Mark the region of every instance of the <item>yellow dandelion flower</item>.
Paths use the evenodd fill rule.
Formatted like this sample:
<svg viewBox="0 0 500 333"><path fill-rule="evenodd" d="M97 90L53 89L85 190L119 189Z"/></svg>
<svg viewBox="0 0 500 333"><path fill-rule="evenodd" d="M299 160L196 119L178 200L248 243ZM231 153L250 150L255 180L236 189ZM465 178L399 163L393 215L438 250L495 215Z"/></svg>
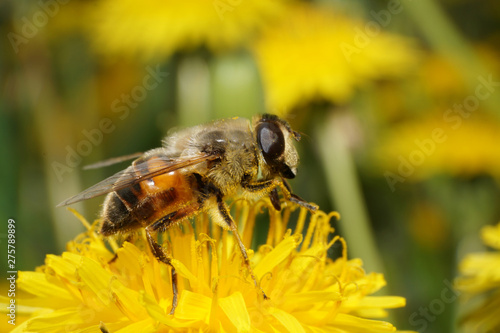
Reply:
<svg viewBox="0 0 500 333"><path fill-rule="evenodd" d="M248 248L255 276L269 297L265 299L253 284L245 267L239 249L228 232L210 224L207 216L203 214L196 216L194 226L187 222L180 228L171 228L163 236L163 246L170 251L178 275L179 301L175 314L169 315L172 299L169 267L158 262L150 252L143 236L119 247L111 239L108 247L96 232L96 223L91 227L80 217L90 230L68 243L67 251L60 255L48 255L44 266L34 271L20 271L16 286L33 296L19 299L18 311L30 317L12 332L94 332L102 328L112 332L192 332L196 331L233 332L383 332L396 330L392 324L377 319L386 316L386 309L405 306L405 298L393 296L370 296L386 284L382 274L364 272L360 258L348 260L346 245L342 238L332 236L331 218L339 216L335 213L316 212L306 225L307 211L301 207L294 232L286 226L297 213L295 206L286 203L281 212L270 210L271 204L267 198L256 203L236 201L233 208L235 219L239 222L243 241ZM270 225L266 243L253 252L250 248L256 221L267 210L270 217ZM335 243L342 245L343 255L335 260L327 258L327 250Z"/></svg>
<svg viewBox="0 0 500 333"><path fill-rule="evenodd" d="M463 73L460 68L449 59L439 54L428 54L422 62L421 72L419 73L422 87L429 95L438 100L442 99L449 96L462 96L467 93L467 87L463 77Z"/></svg>
<svg viewBox="0 0 500 333"><path fill-rule="evenodd" d="M293 107L300 106L317 99L336 103L346 103L354 93L354 89L373 79L402 75L407 69L415 64L415 52L407 39L383 31L367 32L365 22L353 20L340 14L302 4L289 7L282 21L265 29L261 37L255 42L254 49L263 80L268 107L277 112L284 112Z"/></svg>
<svg viewBox="0 0 500 333"><path fill-rule="evenodd" d="M470 254L461 262L459 269L462 275L454 281L456 288L462 292L465 299L470 300L471 298L481 296L485 298L481 305L472 311L464 318L464 322L472 326L474 332L498 332L500 329L500 318L497 311L500 307L500 223L495 226L487 226L482 229L481 234L482 240L486 245L495 249L497 251Z"/></svg>
<svg viewBox="0 0 500 333"><path fill-rule="evenodd" d="M442 119L433 116L408 122L392 127L381 141L376 151L376 157L383 169L391 173L391 181L397 183L406 180L420 180L439 173L448 173L455 176L469 176L486 173L499 178L500 162L500 152L497 147L500 140L500 124L497 119L484 117L478 114L472 114L467 118L462 117L458 114L448 114L449 110L441 110Z"/></svg>
<svg viewBox="0 0 500 333"><path fill-rule="evenodd" d="M166 57L178 50L185 50L203 46L213 51L235 47L243 43L271 19L280 13L283 1L232 1L216 0L212 1L200 0L193 1L151 0L144 2L140 2L132 0L101 0L96 3L88 21L92 38L96 49L100 52L116 55L125 54L146 58L157 57Z"/></svg>

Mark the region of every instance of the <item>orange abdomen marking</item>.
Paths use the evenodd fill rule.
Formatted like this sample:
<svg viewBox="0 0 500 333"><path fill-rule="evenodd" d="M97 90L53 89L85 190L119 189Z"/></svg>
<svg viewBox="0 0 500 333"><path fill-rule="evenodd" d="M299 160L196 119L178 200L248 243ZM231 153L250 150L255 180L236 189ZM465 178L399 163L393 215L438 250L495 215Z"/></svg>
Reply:
<svg viewBox="0 0 500 333"><path fill-rule="evenodd" d="M173 212L196 199L192 186L185 174L178 170L167 173L145 180L140 183L140 199L133 212L136 217L141 220L144 225L148 225L168 214ZM147 160L147 164L149 168L157 168L162 166L167 162L158 157L154 156ZM139 177L142 173L146 173L150 170L135 170Z"/></svg>
<svg viewBox="0 0 500 333"><path fill-rule="evenodd" d="M192 180L181 171L177 170L146 179L132 186L111 193L108 203L103 212L103 228L101 232L106 235L148 226L161 218L178 210L185 206L197 201L197 195L193 188ZM144 168L144 161L141 161L141 169L136 168L137 163L135 163L129 168L135 172L138 177L149 173L148 168L159 168L168 162L154 155L146 161L147 168Z"/></svg>

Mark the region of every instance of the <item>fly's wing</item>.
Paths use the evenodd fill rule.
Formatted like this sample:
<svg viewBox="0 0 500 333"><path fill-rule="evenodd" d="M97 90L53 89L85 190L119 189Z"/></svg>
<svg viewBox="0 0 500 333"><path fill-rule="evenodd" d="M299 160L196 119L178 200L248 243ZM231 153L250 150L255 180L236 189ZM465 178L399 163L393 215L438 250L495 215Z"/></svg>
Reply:
<svg viewBox="0 0 500 333"><path fill-rule="evenodd" d="M198 155L186 157L173 158L154 156L157 158L147 159L133 164L133 166L121 171L106 179L94 185L80 193L63 201L56 206L58 207L65 206L74 203L85 200L121 189L126 188L150 178L163 174L191 166L204 162L217 159L219 156L211 154L198 154Z"/></svg>
<svg viewBox="0 0 500 333"><path fill-rule="evenodd" d="M143 155L142 151L141 152L135 153L123 156L116 157L108 159L95 163L87 165L86 165L82 168L85 170L91 169L95 169L112 165L126 161L137 158Z"/></svg>

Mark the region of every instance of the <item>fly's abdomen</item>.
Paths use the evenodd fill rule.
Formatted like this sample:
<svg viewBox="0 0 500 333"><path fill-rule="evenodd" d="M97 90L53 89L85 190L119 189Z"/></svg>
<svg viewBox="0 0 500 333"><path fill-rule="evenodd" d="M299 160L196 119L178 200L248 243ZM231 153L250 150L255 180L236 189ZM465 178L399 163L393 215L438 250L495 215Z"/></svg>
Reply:
<svg viewBox="0 0 500 333"><path fill-rule="evenodd" d="M104 208L101 216L102 222L100 233L106 236L122 232L126 232L141 227L141 223L134 216L132 210L127 207L126 202L115 192L113 192L108 194L104 203Z"/></svg>
<svg viewBox="0 0 500 333"><path fill-rule="evenodd" d="M186 175L179 171L173 171L168 173L163 174L144 180L129 187L114 191L108 195L105 201L102 216L103 223L101 229L102 235L111 235L116 233L125 232L142 227L146 227L165 216L176 211L176 210L197 200L196 192L193 188L193 184ZM152 156L147 159L146 165L152 165L156 168L163 163L167 163L157 156ZM139 177L143 174L149 173L149 170L143 168L139 170L135 163L128 168ZM141 165L144 166L143 160Z"/></svg>

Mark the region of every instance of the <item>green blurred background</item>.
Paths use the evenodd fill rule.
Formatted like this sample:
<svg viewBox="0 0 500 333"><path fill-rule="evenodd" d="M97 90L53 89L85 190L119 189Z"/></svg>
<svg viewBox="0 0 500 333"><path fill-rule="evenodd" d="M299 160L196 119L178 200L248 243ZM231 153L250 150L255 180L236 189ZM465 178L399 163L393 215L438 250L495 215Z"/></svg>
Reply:
<svg viewBox="0 0 500 333"><path fill-rule="evenodd" d="M46 254L63 252L65 244L84 228L65 208L55 208L57 203L125 167L126 164L85 171L81 167L108 158L157 148L169 129L193 125L224 117L246 117L265 112L280 114L304 135L298 146L301 159L298 177L291 182L295 192L309 201L318 203L323 211L338 210L343 218L334 227L346 238L350 256L363 258L367 271L384 272L388 284L383 293L407 297L407 308L391 311L397 328L430 332L467 332L455 327L466 304L449 300L455 293L449 287L457 273L457 265L467 252L483 250L478 234L480 227L500 221L500 28L500 3L495 1L450 0L390 1L201 1L161 1L77 0L7 1L0 3L0 71L2 86L0 121L2 248L6 248L6 227L9 217L16 221L16 270L31 270L43 263ZM96 198L73 206L89 220L96 219L103 198ZM0 257L1 266L6 268L6 250Z"/></svg>

